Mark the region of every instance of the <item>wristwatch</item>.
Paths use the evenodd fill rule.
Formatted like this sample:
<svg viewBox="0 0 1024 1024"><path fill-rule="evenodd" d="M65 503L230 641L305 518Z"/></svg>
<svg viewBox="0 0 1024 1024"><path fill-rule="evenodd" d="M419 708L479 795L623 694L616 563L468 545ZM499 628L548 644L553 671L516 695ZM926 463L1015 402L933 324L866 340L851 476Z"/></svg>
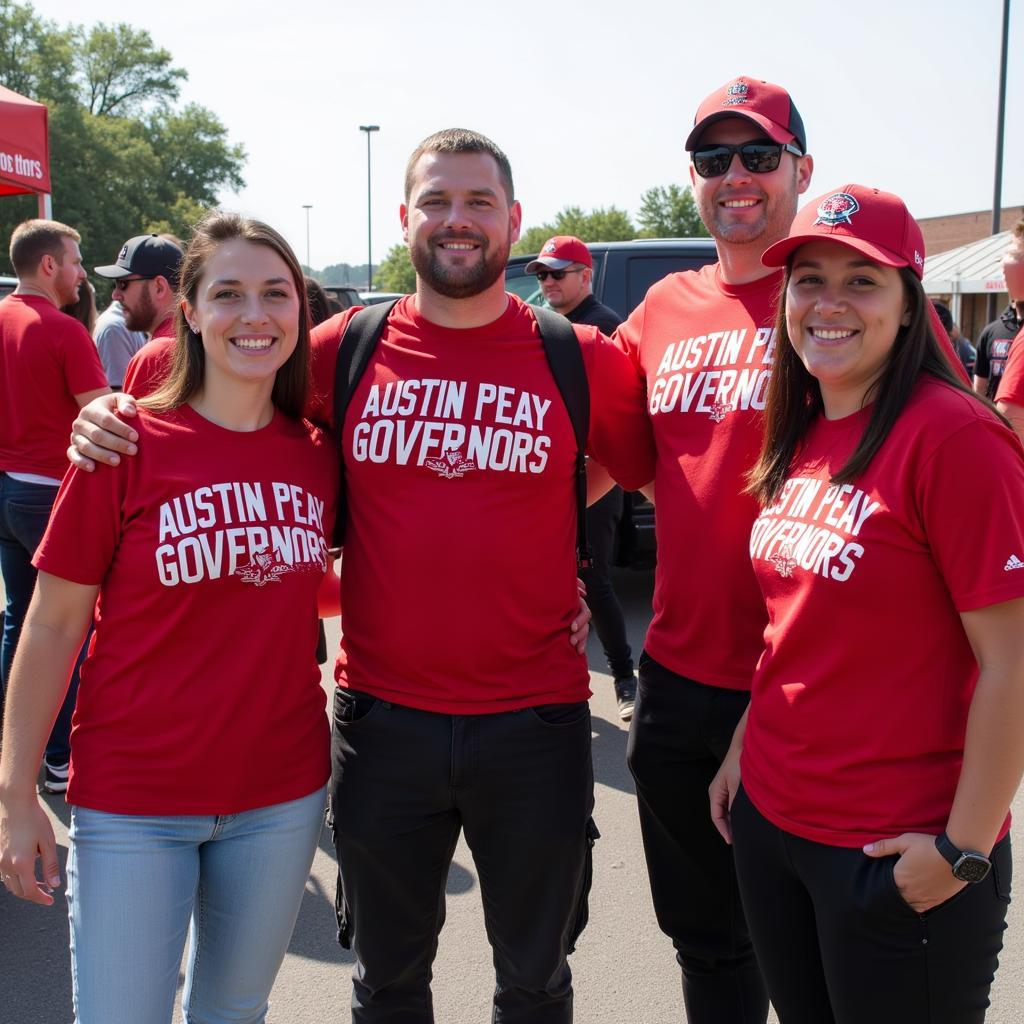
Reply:
<svg viewBox="0 0 1024 1024"><path fill-rule="evenodd" d="M945 832L935 838L936 849L951 865L953 875L959 880L970 883L978 883L985 879L991 869L991 860L979 852L968 850L961 850L953 844Z"/></svg>

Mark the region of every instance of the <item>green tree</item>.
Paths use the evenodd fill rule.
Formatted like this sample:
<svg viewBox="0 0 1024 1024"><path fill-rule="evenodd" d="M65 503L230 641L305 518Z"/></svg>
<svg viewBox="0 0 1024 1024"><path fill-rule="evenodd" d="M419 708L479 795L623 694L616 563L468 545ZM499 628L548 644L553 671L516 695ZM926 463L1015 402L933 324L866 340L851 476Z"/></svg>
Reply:
<svg viewBox="0 0 1024 1024"><path fill-rule="evenodd" d="M374 273L374 284L378 290L407 293L415 291L416 277L407 245L401 243L393 246Z"/></svg>
<svg viewBox="0 0 1024 1024"><path fill-rule="evenodd" d="M536 253L547 239L555 235L573 235L586 242L613 241L629 240L637 237L636 229L632 223L627 212L616 207L598 208L588 213L578 206L568 206L558 213L553 222L527 229L512 249L514 256Z"/></svg>
<svg viewBox="0 0 1024 1024"><path fill-rule="evenodd" d="M638 218L641 228L640 237L663 238L690 237L708 237L709 233L700 218L690 186L683 188L674 184L652 188L643 193Z"/></svg>
<svg viewBox="0 0 1024 1024"><path fill-rule="evenodd" d="M186 72L172 66L169 53L155 48L149 35L126 26L61 27L37 17L29 6L0 0L0 83L48 105L54 216L79 230L87 266L111 260L127 237L150 230L168 230L186 239L197 219L216 203L219 189L241 189L245 150L229 142L226 129L214 113L193 103L177 111L171 106ZM0 240L5 241L19 222L36 214L36 198L10 197L0 204Z"/></svg>

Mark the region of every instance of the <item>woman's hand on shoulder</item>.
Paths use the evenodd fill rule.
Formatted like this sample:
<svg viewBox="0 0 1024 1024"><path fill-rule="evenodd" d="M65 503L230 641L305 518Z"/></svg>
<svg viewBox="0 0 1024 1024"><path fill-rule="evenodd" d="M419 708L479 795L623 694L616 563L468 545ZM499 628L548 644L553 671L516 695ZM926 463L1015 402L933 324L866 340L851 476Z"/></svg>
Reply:
<svg viewBox="0 0 1024 1024"><path fill-rule="evenodd" d="M918 833L905 833L897 837L879 840L864 847L864 852L869 856L877 858L896 855L900 857L894 867L894 880L902 898L915 912L922 913L946 901L969 884L959 880L953 875L949 864L935 847L935 836Z"/></svg>
<svg viewBox="0 0 1024 1024"><path fill-rule="evenodd" d="M12 895L42 905L50 905L54 902L51 892L61 884L55 839L51 823L37 797L33 793L27 798L5 798L0 801L0 879ZM41 861L43 881L38 880L35 867L37 858Z"/></svg>

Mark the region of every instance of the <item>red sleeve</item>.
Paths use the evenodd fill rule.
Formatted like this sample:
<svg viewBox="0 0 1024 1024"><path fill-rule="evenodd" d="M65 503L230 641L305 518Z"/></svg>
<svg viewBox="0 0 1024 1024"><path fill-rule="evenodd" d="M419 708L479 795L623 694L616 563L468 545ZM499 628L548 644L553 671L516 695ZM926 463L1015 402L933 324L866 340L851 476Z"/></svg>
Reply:
<svg viewBox="0 0 1024 1024"><path fill-rule="evenodd" d="M627 490L634 490L652 481L655 473L655 449L653 435L646 407L645 388L629 358L619 347L594 328L577 326L576 330L584 355L590 390L590 426L587 452L608 470L616 481Z"/></svg>
<svg viewBox="0 0 1024 1024"><path fill-rule="evenodd" d="M1018 406L1024 406L1024 329L1014 339L1011 344L1009 356L999 386L995 400Z"/></svg>
<svg viewBox="0 0 1024 1024"><path fill-rule="evenodd" d="M988 414L980 416L954 433L936 449L923 468L917 484L917 499L928 546L959 612L970 611L1024 596L1024 453L1013 432ZM975 517L977 508L998 509L985 530L977 531ZM964 503L964 495L970 495L970 503Z"/></svg>
<svg viewBox="0 0 1024 1024"><path fill-rule="evenodd" d="M73 467L68 470L61 485L44 535L33 558L33 564L37 569L72 582L84 585L99 585L103 582L120 540L122 527L121 512L129 468L124 466L102 468L92 473L82 472Z"/></svg>
<svg viewBox="0 0 1024 1024"><path fill-rule="evenodd" d="M641 364L640 353L640 345L643 333L646 307L646 300L634 309L628 319L621 324L612 336L613 343L627 354L640 380L647 380Z"/></svg>
<svg viewBox="0 0 1024 1024"><path fill-rule="evenodd" d="M165 380L169 374L173 355L174 339L162 338L154 338L137 351L126 367L123 391L136 399L152 394Z"/></svg>
<svg viewBox="0 0 1024 1024"><path fill-rule="evenodd" d="M62 347L64 376L68 391L72 396L106 387L108 382L94 342L82 324L73 320L68 325L68 330L64 338Z"/></svg>
<svg viewBox="0 0 1024 1024"><path fill-rule="evenodd" d="M329 429L333 428L333 399L336 364L341 341L350 320L359 307L354 307L334 316L317 326L311 333L310 384L305 413L306 418Z"/></svg>

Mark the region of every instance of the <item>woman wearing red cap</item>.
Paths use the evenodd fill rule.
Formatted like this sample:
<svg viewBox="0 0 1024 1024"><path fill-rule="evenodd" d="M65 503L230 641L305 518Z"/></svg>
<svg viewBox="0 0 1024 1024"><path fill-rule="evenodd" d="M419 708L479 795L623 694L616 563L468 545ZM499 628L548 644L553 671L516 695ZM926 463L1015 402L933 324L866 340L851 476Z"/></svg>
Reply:
<svg viewBox="0 0 1024 1024"><path fill-rule="evenodd" d="M765 251L765 265L786 267L775 368L767 397L765 441L748 486L763 506L751 533L750 552L769 611L764 652L755 673L751 704L711 790L712 815L727 842L734 838L741 891L759 959L782 1024L850 1024L866 1020L969 1024L982 1021L1001 946L1010 886L1009 805L1024 770L1024 455L1004 421L953 374L935 339L921 282L924 249L920 230L898 197L849 184L804 207L787 238ZM981 548L963 543L970 504L1000 509Z"/></svg>

